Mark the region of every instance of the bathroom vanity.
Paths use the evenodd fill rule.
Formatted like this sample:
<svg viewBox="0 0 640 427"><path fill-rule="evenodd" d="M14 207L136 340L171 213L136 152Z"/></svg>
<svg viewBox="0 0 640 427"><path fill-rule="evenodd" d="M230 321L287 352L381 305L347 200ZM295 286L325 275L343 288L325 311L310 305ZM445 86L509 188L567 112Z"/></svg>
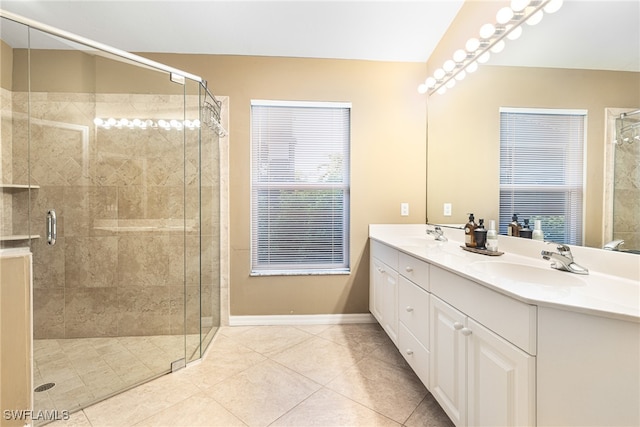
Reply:
<svg viewBox="0 0 640 427"><path fill-rule="evenodd" d="M437 241L426 233L427 225L370 225L370 310L415 372L457 426L477 425L576 426L599 425L640 425L640 259L628 254L612 254L587 248L572 248L577 261L591 270L591 274L584 276L553 269L538 255L551 247L543 242L500 236L500 249L505 255L492 257L463 251L464 234L462 230L444 229L448 242Z"/></svg>

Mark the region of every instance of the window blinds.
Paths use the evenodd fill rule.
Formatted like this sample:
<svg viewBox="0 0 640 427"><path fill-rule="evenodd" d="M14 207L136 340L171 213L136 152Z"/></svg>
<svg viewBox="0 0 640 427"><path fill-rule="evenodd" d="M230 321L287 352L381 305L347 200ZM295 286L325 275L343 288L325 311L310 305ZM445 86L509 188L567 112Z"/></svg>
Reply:
<svg viewBox="0 0 640 427"><path fill-rule="evenodd" d="M349 267L349 188L350 104L262 101L252 101L251 111L252 173L251 209L252 245L252 274L303 274L323 272L346 272Z"/></svg>
<svg viewBox="0 0 640 427"><path fill-rule="evenodd" d="M535 218L541 220L545 239L559 243L576 244L583 244L583 182L586 111L518 109L500 109L500 232L506 234L508 225L514 213L518 214L520 224L524 218L529 218L532 229Z"/></svg>

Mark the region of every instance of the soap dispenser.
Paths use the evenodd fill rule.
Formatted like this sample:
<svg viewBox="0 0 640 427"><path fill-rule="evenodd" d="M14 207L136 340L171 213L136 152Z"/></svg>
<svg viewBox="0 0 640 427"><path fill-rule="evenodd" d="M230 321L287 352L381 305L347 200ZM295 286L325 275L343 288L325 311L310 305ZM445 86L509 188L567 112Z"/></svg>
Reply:
<svg viewBox="0 0 640 427"><path fill-rule="evenodd" d="M469 220L465 227L465 244L467 247L476 248L476 242L474 232L477 227L477 225L474 220L474 214L470 212L469 216Z"/></svg>
<svg viewBox="0 0 640 427"><path fill-rule="evenodd" d="M519 237L532 239L532 231L530 227L529 226L529 219L524 219L524 225L519 231Z"/></svg>
<svg viewBox="0 0 640 427"><path fill-rule="evenodd" d="M542 241L544 240L544 234L541 228L541 220L535 220L534 223L534 229L532 233L532 236L533 240L537 240Z"/></svg>
<svg viewBox="0 0 640 427"><path fill-rule="evenodd" d="M508 236L519 237L519 233L521 228L521 226L518 220L517 214L513 214L512 218L512 222L509 224L507 228L507 232Z"/></svg>

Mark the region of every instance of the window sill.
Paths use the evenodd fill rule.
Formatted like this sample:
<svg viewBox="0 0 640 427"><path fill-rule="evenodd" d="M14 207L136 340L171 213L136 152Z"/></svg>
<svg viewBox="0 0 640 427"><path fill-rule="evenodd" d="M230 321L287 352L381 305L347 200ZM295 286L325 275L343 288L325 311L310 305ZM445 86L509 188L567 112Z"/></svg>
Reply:
<svg viewBox="0 0 640 427"><path fill-rule="evenodd" d="M350 269L333 269L329 270L269 270L251 271L250 275L251 277L272 276L306 276L329 275L350 275Z"/></svg>

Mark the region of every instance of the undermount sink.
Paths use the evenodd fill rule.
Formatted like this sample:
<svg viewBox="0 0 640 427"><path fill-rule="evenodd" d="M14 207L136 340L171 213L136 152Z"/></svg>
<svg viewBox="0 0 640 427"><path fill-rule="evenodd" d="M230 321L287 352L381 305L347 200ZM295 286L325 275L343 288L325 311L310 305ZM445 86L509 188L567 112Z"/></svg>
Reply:
<svg viewBox="0 0 640 427"><path fill-rule="evenodd" d="M496 279L505 279L520 283L527 283L546 286L583 286L587 284L583 279L571 273L557 270L550 267L544 268L523 264L499 261L480 261L470 264L471 269L477 272L489 275Z"/></svg>
<svg viewBox="0 0 640 427"><path fill-rule="evenodd" d="M424 235L426 236L418 236L402 237L399 243L403 246L409 246L430 247L434 247L441 243L445 242L436 241L433 237Z"/></svg>

